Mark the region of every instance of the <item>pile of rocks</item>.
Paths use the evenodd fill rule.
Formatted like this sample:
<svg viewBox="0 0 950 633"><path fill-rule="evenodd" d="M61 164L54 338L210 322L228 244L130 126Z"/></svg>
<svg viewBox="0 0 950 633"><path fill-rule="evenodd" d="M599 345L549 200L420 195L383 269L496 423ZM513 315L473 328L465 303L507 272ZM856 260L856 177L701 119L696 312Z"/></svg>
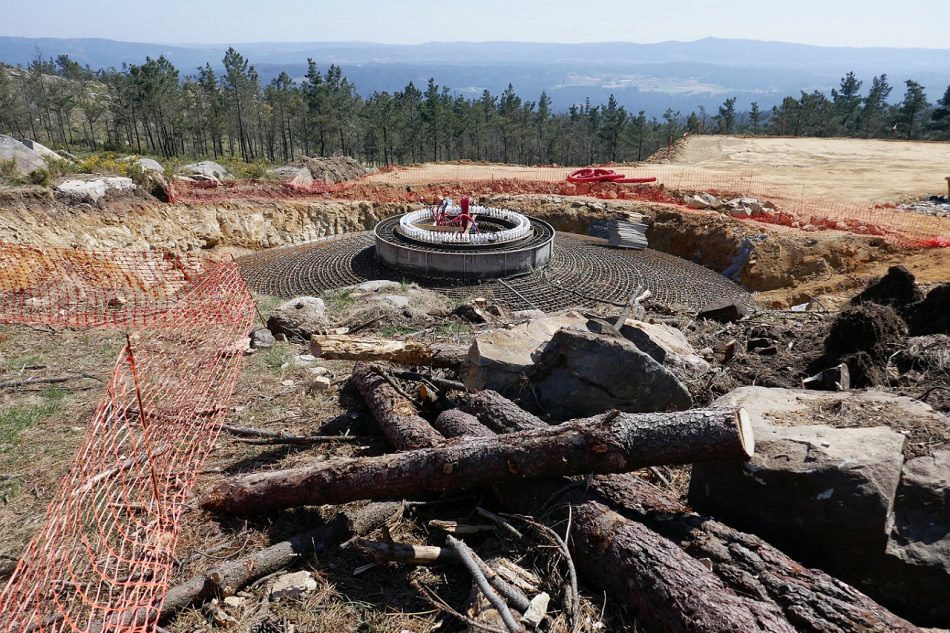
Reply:
<svg viewBox="0 0 950 633"><path fill-rule="evenodd" d="M897 206L898 209L937 217L950 217L950 195L946 196L932 196L918 201L906 203Z"/></svg>

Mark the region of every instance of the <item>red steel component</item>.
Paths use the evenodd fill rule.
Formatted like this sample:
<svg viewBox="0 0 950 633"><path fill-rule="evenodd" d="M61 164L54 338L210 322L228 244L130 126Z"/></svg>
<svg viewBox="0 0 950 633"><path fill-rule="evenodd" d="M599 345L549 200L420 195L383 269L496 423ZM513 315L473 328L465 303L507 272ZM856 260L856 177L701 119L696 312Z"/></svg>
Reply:
<svg viewBox="0 0 950 633"><path fill-rule="evenodd" d="M610 169L602 168L592 168L588 167L575 170L567 176L567 181L574 184L604 182L631 183L637 183L641 184L654 182L658 179L654 177L629 178L622 174Z"/></svg>

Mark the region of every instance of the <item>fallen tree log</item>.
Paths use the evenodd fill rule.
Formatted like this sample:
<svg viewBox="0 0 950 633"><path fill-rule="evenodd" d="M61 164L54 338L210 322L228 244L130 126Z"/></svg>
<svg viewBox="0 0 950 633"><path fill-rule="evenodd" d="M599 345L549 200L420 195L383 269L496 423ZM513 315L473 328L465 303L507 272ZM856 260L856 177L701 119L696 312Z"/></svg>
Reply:
<svg viewBox="0 0 950 633"><path fill-rule="evenodd" d="M440 446L375 457L334 460L299 468L238 476L222 481L204 499L202 505L207 510L237 514L247 514L308 505L334 504L363 499L400 499L427 492L446 492L525 479L574 474L625 472L657 464L687 464L714 459L748 459L754 452L749 418L740 407L665 413L629 414L612 413L607 415L526 432L449 442ZM416 418L404 409L399 416L389 416L389 423L417 424ZM416 433L393 431L393 436L414 439Z"/></svg>
<svg viewBox="0 0 950 633"><path fill-rule="evenodd" d="M742 631L790 632L794 630L775 605L735 593L698 561L691 557L675 544L641 524L621 516L595 500L588 491L581 489L564 490L568 480L558 478L533 482L526 486L496 488L496 495L510 512L539 513L553 496L567 496L571 507L571 545L574 563L587 580L606 590L633 610L639 621L650 624L655 630L709 632ZM491 434L490 430L470 415L465 426L478 435Z"/></svg>
<svg viewBox="0 0 950 633"><path fill-rule="evenodd" d="M401 503L373 503L359 508L351 509L339 514L331 521L319 527L296 535L288 539L239 559L221 562L199 575L170 589L163 604L160 619L166 620L182 609L197 602L215 597L232 595L243 587L257 579L289 566L307 556L321 553L350 537L364 535L382 525L401 510Z"/></svg>
<svg viewBox="0 0 950 633"><path fill-rule="evenodd" d="M364 363L356 363L352 373L352 381L366 402L382 431L395 447L406 450L435 446L444 442L445 438L439 433L423 418L419 416L413 403L404 397L386 378L381 367Z"/></svg>
<svg viewBox="0 0 950 633"><path fill-rule="evenodd" d="M417 341L398 341L385 339L339 335L313 335L310 342L310 351L313 356L334 360L381 361L407 366L425 366L457 369L468 354L468 346L449 344L428 344Z"/></svg>
<svg viewBox="0 0 950 633"><path fill-rule="evenodd" d="M627 474L613 474L595 477L582 485L597 493L600 500L619 509L623 515L632 518L678 544L695 559L707 559L712 562L714 572L724 583L737 592L770 601L781 608L786 617L798 630L819 633L830 631L918 631L915 626L886 609L858 590L820 570L804 567L758 537L734 529L710 517L697 514L661 489L635 476ZM473 394L467 407L486 427L521 430L551 427L492 390ZM558 499L563 502L576 503L577 498L571 493Z"/></svg>

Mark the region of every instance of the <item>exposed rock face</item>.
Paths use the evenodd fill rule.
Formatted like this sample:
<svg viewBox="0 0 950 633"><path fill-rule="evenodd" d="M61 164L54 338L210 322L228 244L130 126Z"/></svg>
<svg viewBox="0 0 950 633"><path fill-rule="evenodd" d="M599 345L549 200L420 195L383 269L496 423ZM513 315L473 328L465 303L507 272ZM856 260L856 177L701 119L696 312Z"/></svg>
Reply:
<svg viewBox="0 0 950 633"><path fill-rule="evenodd" d="M537 370L532 377L533 389L541 406L554 418L561 419L590 416L612 409L628 412L647 412L687 409L691 404L691 398L688 391L673 374L650 356L625 339L603 334L567 328L557 331L539 357Z"/></svg>
<svg viewBox="0 0 950 633"><path fill-rule="evenodd" d="M267 329L274 334L283 334L289 338L307 342L312 335L325 333L329 326L325 305L322 299L315 297L302 296L290 300L280 305L274 313L268 318Z"/></svg>
<svg viewBox="0 0 950 633"><path fill-rule="evenodd" d="M27 139L23 139L22 142L27 148L31 149L43 158L53 160L63 160L62 156L56 152L41 144L35 141Z"/></svg>
<svg viewBox="0 0 950 633"><path fill-rule="evenodd" d="M534 319L510 328L497 329L477 337L470 348L466 364L462 370L463 380L470 391L490 389L506 395L516 395L523 378L530 372L535 363L534 354L553 337L554 333L564 327L584 328L587 322L586 318L575 312L566 313Z"/></svg>
<svg viewBox="0 0 950 633"><path fill-rule="evenodd" d="M88 180L72 179L66 180L56 186L55 190L58 195L70 203L89 203L96 204L111 191L124 191L133 190L137 187L130 178L122 177L105 177Z"/></svg>
<svg viewBox="0 0 950 633"><path fill-rule="evenodd" d="M177 173L186 176L199 176L220 181L232 177L228 170L218 163L211 161L201 161L199 162L186 165L179 168Z"/></svg>
<svg viewBox="0 0 950 633"><path fill-rule="evenodd" d="M142 157L134 161L133 164L145 172L155 172L165 175L165 168L159 163L153 159L146 157Z"/></svg>
<svg viewBox="0 0 950 633"><path fill-rule="evenodd" d="M4 135L0 135L0 161L13 161L14 171L19 177L27 177L34 171L47 169L47 165L40 154L26 146L15 138Z"/></svg>

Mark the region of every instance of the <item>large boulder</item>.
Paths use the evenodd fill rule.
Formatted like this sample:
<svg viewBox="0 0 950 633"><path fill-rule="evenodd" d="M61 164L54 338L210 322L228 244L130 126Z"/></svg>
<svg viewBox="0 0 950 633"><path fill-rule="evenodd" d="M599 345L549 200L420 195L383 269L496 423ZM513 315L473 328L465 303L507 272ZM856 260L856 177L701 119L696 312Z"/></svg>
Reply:
<svg viewBox="0 0 950 633"><path fill-rule="evenodd" d="M89 203L93 204L97 203L111 191L128 191L133 190L137 187L130 178L122 177L105 177L85 180L81 179L68 179L56 186L55 191L57 195L70 203Z"/></svg>
<svg viewBox="0 0 950 633"><path fill-rule="evenodd" d="M904 437L885 427L839 429L821 425L787 427L770 425L752 416L756 447L754 457L748 462L694 464L689 491L689 503L702 512L715 516L740 529L755 533L806 563L838 572L851 569L870 552L882 553L886 545L894 495L900 478Z"/></svg>
<svg viewBox="0 0 950 633"><path fill-rule="evenodd" d="M950 449L908 460L904 465L894 504L894 521L886 549L887 573L882 579L881 591L899 603L905 603L917 622L930 625L950 624L950 545Z"/></svg>
<svg viewBox="0 0 950 633"><path fill-rule="evenodd" d="M47 170L47 165L42 156L13 137L0 134L0 162L13 161L13 172L19 177L25 178L35 171Z"/></svg>
<svg viewBox="0 0 950 633"><path fill-rule="evenodd" d="M324 301L318 297L302 296L287 301L279 306L269 317L267 323L267 329L274 334L283 334L289 338L307 342L314 334L323 334L328 330L329 324Z"/></svg>
<svg viewBox="0 0 950 633"><path fill-rule="evenodd" d="M691 398L687 389L670 371L629 341L621 337L570 328L565 328L556 332L539 357L537 368L532 376L533 390L541 407L557 420L596 415L612 408L627 412L646 412L688 409L691 405Z"/></svg>
<svg viewBox="0 0 950 633"><path fill-rule="evenodd" d="M216 162L210 161L200 161L200 162L188 164L181 167L177 170L178 174L191 177L198 176L204 178L220 181L232 177L226 168Z"/></svg>
<svg viewBox="0 0 950 633"><path fill-rule="evenodd" d="M710 369L709 364L705 360L698 356L686 337L679 329L663 324L646 322L633 319L627 319L620 328L620 333L642 351L648 354L659 363L673 369L674 373L684 373L688 375L704 373Z"/></svg>
<svg viewBox="0 0 950 633"><path fill-rule="evenodd" d="M41 144L35 141L27 139L22 140L23 145L37 153L41 158L53 160L63 160L62 156L56 152Z"/></svg>
<svg viewBox="0 0 950 633"><path fill-rule="evenodd" d="M543 346L549 342L555 333L562 328L584 328L588 319L576 312L567 312L563 314L535 318L512 327L497 329L477 336L473 342L462 370L462 377L467 388L471 391L490 389L509 396L516 395L524 379L532 370L536 362L535 354Z"/></svg>
<svg viewBox="0 0 950 633"><path fill-rule="evenodd" d="M743 387L721 397L714 405L744 407L752 420L757 454L747 463L695 464L688 494L692 506L761 536L808 565L819 567L847 580L887 606L918 623L950 622L950 574L949 451L903 461L904 436L879 425L899 423L901 429L946 429L947 417L918 400L873 390L846 393ZM815 425L816 420L832 425L845 428Z"/></svg>
<svg viewBox="0 0 950 633"><path fill-rule="evenodd" d="M146 157L137 158L132 164L146 173L153 172L164 175L165 171L164 167L154 159Z"/></svg>

